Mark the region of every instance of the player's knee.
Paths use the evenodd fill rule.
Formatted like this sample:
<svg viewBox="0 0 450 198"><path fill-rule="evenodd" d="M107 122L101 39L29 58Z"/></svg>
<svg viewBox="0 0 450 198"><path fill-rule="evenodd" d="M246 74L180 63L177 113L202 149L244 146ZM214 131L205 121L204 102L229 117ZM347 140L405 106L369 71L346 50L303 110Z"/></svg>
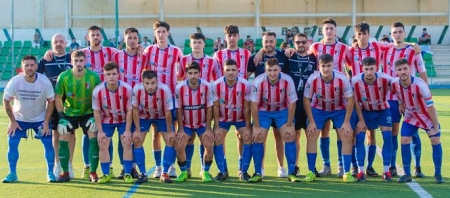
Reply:
<svg viewBox="0 0 450 198"><path fill-rule="evenodd" d="M255 134L253 138L253 142L258 143L263 143L264 142L264 138L262 134L260 132L259 134Z"/></svg>
<svg viewBox="0 0 450 198"><path fill-rule="evenodd" d="M430 137L431 144L433 145L437 145L441 143L440 138L441 137Z"/></svg>
<svg viewBox="0 0 450 198"><path fill-rule="evenodd" d="M411 137L402 137L401 140L401 144L407 144L411 143Z"/></svg>
<svg viewBox="0 0 450 198"><path fill-rule="evenodd" d="M219 145L223 144L223 140L224 140L223 134L219 133L220 134L216 134L214 138L214 143L215 145Z"/></svg>
<svg viewBox="0 0 450 198"><path fill-rule="evenodd" d="M142 147L143 143L141 139L142 138L134 138L133 141L134 148L138 148Z"/></svg>
<svg viewBox="0 0 450 198"><path fill-rule="evenodd" d="M212 148L214 141L215 141L213 137L213 134L208 133L204 133L201 138L202 145L206 148Z"/></svg>
<svg viewBox="0 0 450 198"><path fill-rule="evenodd" d="M282 138L284 142L292 142L294 141L296 137L295 132L286 132L284 136Z"/></svg>
<svg viewBox="0 0 450 198"><path fill-rule="evenodd" d="M99 146L100 150L108 150L110 141L109 140L108 138L103 138L100 143Z"/></svg>
<svg viewBox="0 0 450 198"><path fill-rule="evenodd" d="M242 136L243 138L242 137L244 144L251 144L252 140L251 135L249 134L245 134Z"/></svg>

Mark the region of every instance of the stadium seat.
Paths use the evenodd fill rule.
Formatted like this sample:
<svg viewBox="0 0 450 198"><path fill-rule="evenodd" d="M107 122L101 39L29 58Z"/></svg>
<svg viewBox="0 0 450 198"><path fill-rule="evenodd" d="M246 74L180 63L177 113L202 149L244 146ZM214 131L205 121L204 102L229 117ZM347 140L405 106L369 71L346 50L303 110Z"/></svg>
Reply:
<svg viewBox="0 0 450 198"><path fill-rule="evenodd" d="M50 49L48 48L40 48L39 51L40 49L40 54L41 56L45 55L45 53Z"/></svg>
<svg viewBox="0 0 450 198"><path fill-rule="evenodd" d="M215 42L211 39L206 39L205 43L205 47L213 47L214 43Z"/></svg>
<svg viewBox="0 0 450 198"><path fill-rule="evenodd" d="M284 41L284 39L280 38L278 38L277 41L276 47L279 47Z"/></svg>
<svg viewBox="0 0 450 198"><path fill-rule="evenodd" d="M244 47L244 43L243 39L239 39L238 42L238 47L243 48Z"/></svg>
<svg viewBox="0 0 450 198"><path fill-rule="evenodd" d="M1 79L2 80L7 80L11 79L11 78L13 74L12 75L12 70L5 70L2 72Z"/></svg>
<svg viewBox="0 0 450 198"><path fill-rule="evenodd" d="M432 59L432 55L429 53L424 53L423 56L423 60L426 61L431 61Z"/></svg>
<svg viewBox="0 0 450 198"><path fill-rule="evenodd" d="M262 46L262 39L261 38L257 38L255 41L255 46Z"/></svg>
<svg viewBox="0 0 450 198"><path fill-rule="evenodd" d="M0 48L2 48L2 42L0 40Z"/></svg>
<svg viewBox="0 0 450 198"><path fill-rule="evenodd" d="M8 62L8 57L6 56L0 56L0 64L4 64Z"/></svg>
<svg viewBox="0 0 450 198"><path fill-rule="evenodd" d="M29 55L30 53L30 48L22 48L21 51L20 55Z"/></svg>
<svg viewBox="0 0 450 198"><path fill-rule="evenodd" d="M214 53L214 49L211 47L205 47L204 49L204 53L208 55L210 55Z"/></svg>
<svg viewBox="0 0 450 198"><path fill-rule="evenodd" d="M5 41L3 47L4 48L11 48L12 46L12 42L10 41Z"/></svg>
<svg viewBox="0 0 450 198"><path fill-rule="evenodd" d="M436 77L437 74L435 69L433 68L435 67L432 68L428 70L427 71L427 76L430 77Z"/></svg>
<svg viewBox="0 0 450 198"><path fill-rule="evenodd" d="M319 38L317 38L317 42L319 42L324 38L321 37Z"/></svg>
<svg viewBox="0 0 450 198"><path fill-rule="evenodd" d="M183 51L183 54L186 55L192 53L192 49L189 47L185 47Z"/></svg>
<svg viewBox="0 0 450 198"><path fill-rule="evenodd" d="M418 43L418 39L414 37L411 37L409 40L410 43Z"/></svg>
<svg viewBox="0 0 450 198"><path fill-rule="evenodd" d="M188 47L190 48L190 39L185 39L184 46L185 48Z"/></svg>
<svg viewBox="0 0 450 198"><path fill-rule="evenodd" d="M434 67L434 62L431 60L427 61L425 61L425 66L428 68Z"/></svg>
<svg viewBox="0 0 450 198"><path fill-rule="evenodd" d="M24 41L23 46L23 48L32 48L32 42L30 41Z"/></svg>
<svg viewBox="0 0 450 198"><path fill-rule="evenodd" d="M22 42L20 41L14 41L14 48L22 48Z"/></svg>
<svg viewBox="0 0 450 198"><path fill-rule="evenodd" d="M21 52L21 48L14 48L13 52L14 56L16 56L20 54ZM11 54L12 54L12 53L11 52Z"/></svg>
<svg viewBox="0 0 450 198"><path fill-rule="evenodd" d="M10 49L8 48L2 48L0 52L0 55L6 56L10 54L9 53Z"/></svg>
<svg viewBox="0 0 450 198"><path fill-rule="evenodd" d="M255 52L258 52L261 48L262 50L262 46L255 46Z"/></svg>
<svg viewBox="0 0 450 198"><path fill-rule="evenodd" d="M36 48L31 48L30 51L30 55L32 55L36 56L40 55L40 49Z"/></svg>

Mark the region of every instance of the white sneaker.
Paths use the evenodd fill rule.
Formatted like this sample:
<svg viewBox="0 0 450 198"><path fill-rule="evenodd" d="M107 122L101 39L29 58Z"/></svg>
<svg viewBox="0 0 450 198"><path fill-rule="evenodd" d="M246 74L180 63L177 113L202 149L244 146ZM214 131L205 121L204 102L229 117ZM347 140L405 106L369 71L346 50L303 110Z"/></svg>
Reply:
<svg viewBox="0 0 450 198"><path fill-rule="evenodd" d="M60 164L55 164L54 168L53 173L56 177L60 177L59 176L62 172Z"/></svg>
<svg viewBox="0 0 450 198"><path fill-rule="evenodd" d="M265 175L264 168L261 168L261 176L263 179Z"/></svg>
<svg viewBox="0 0 450 198"><path fill-rule="evenodd" d="M155 178L159 179L161 177L162 173L162 167L161 166L157 166L155 169L154 173L153 174L153 178Z"/></svg>
<svg viewBox="0 0 450 198"><path fill-rule="evenodd" d="M68 169L69 167L69 171L70 179L73 179L74 178L74 174L73 167L70 163Z"/></svg>
<svg viewBox="0 0 450 198"><path fill-rule="evenodd" d="M170 178L177 178L176 170L174 166L175 165L171 165L169 168L169 169L168 173Z"/></svg>
<svg viewBox="0 0 450 198"><path fill-rule="evenodd" d="M281 178L287 178L288 175L286 169L283 167L279 167L278 170L278 176Z"/></svg>

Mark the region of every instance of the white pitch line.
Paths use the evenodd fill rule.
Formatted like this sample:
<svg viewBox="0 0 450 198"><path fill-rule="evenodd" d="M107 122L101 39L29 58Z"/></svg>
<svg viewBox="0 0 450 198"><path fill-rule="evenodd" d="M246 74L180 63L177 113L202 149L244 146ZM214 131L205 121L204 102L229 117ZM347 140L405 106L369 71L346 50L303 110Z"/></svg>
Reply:
<svg viewBox="0 0 450 198"><path fill-rule="evenodd" d="M421 198L432 198L432 195L430 194L424 189L414 180L411 181L413 182L408 182L406 183L410 188L412 190ZM396 164L397 170L398 175L404 175L404 171L402 167L400 165ZM377 144L377 153L382 159L382 149ZM392 181L395 182L397 181ZM401 151L400 152L401 154Z"/></svg>

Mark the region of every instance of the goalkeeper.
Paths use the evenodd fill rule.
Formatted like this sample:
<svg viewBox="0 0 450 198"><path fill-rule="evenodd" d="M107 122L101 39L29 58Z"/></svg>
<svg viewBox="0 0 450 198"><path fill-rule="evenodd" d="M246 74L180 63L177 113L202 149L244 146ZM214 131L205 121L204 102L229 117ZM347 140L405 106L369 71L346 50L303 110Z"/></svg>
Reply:
<svg viewBox="0 0 450 198"><path fill-rule="evenodd" d="M59 75L55 89L56 98L55 101L55 106L58 112L59 118L58 128L59 138L59 155L61 166L63 173L58 177L57 182L63 182L70 181L69 168L68 170L70 154L68 143L70 135L69 133L74 133L79 126L82 128L84 134L88 135L90 143L89 155L90 159L90 178L91 182L97 182L98 178L96 171L99 161L99 148L96 136L97 128L94 119L92 105L92 93L95 86L101 83L100 78L95 72L85 68L86 60L85 54L81 50L77 50L71 53L71 61L73 68L65 71ZM62 101L62 96L66 94L66 99L64 103Z"/></svg>

